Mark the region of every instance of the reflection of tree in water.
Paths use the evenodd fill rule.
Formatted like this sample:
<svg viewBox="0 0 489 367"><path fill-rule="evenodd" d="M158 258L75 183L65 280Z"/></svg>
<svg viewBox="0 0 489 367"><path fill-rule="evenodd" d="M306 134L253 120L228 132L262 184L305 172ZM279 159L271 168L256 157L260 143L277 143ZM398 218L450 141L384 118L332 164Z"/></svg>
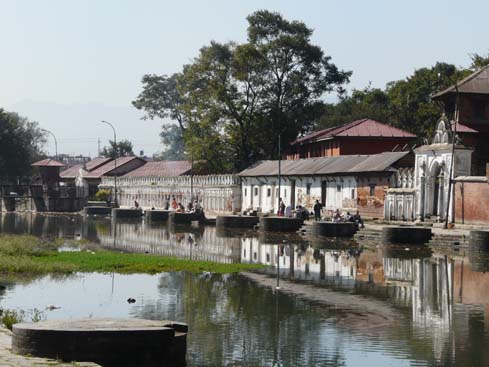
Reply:
<svg viewBox="0 0 489 367"><path fill-rule="evenodd" d="M341 343L340 338L327 342L318 337L320 330L325 327L316 308L293 297L279 293L278 297L270 290L259 286L242 276L234 275L172 273L162 275L160 282L160 299L155 302L134 310L134 316L142 318L179 320L189 324L190 332L188 339L188 362L193 365L231 365L250 366L278 364L286 366L308 365L327 366L340 366L344 364L343 347L334 343Z"/></svg>

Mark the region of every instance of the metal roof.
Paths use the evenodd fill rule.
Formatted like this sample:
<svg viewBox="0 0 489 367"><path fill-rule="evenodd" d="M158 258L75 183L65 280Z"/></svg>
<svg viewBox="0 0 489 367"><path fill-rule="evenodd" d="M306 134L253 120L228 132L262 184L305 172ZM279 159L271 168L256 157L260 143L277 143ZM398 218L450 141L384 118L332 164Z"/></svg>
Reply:
<svg viewBox="0 0 489 367"><path fill-rule="evenodd" d="M486 65L472 74L453 85L437 93L432 96L433 99L437 99L442 96L446 94L452 93L456 93L456 85L460 93L488 94L489 94L489 65Z"/></svg>
<svg viewBox="0 0 489 367"><path fill-rule="evenodd" d="M384 153L369 155L348 155L333 157L322 157L305 159L281 161L281 175L286 176L317 175L352 174L374 172L383 172L393 170L392 165L411 152L384 152ZM239 176L246 177L269 176L278 176L278 160L267 160L265 161L260 161L239 173Z"/></svg>
<svg viewBox="0 0 489 367"><path fill-rule="evenodd" d="M151 162L148 162L142 166L136 169L125 174L123 177L173 177L183 175L190 172L192 167L191 162L187 161L155 161Z"/></svg>
<svg viewBox="0 0 489 367"><path fill-rule="evenodd" d="M365 119L358 120L342 125L314 132L310 134L295 140L291 145L317 141L335 137L373 137L396 138L415 138L415 135L408 132L375 120L365 118Z"/></svg>
<svg viewBox="0 0 489 367"><path fill-rule="evenodd" d="M112 160L112 158L102 157L96 157L85 164L85 167L87 171L92 171L97 168L106 163Z"/></svg>
<svg viewBox="0 0 489 367"><path fill-rule="evenodd" d="M48 158L31 164L31 166L38 167L63 167L66 166L62 163L53 159Z"/></svg>
<svg viewBox="0 0 489 367"><path fill-rule="evenodd" d="M75 165L61 172L60 175L61 178L76 178L78 171L85 165L82 163Z"/></svg>
<svg viewBox="0 0 489 367"><path fill-rule="evenodd" d="M117 158L115 162L112 160L87 173L83 178L99 178L107 174L113 170L122 166L134 160L142 160L144 159L134 156L124 157Z"/></svg>

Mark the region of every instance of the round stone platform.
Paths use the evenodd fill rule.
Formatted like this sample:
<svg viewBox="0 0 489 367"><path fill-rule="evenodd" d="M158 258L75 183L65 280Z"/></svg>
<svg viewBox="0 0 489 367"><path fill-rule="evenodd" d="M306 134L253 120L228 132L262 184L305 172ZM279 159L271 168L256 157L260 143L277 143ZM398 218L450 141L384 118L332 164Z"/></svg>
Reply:
<svg viewBox="0 0 489 367"><path fill-rule="evenodd" d="M54 320L31 323L20 323L13 326L12 348L13 352L18 354L57 359L64 361L83 361L94 362L106 367L119 366L139 366L143 367L164 366L185 366L187 325L168 321L158 321L135 319L90 318L84 319Z"/></svg>
<svg viewBox="0 0 489 367"><path fill-rule="evenodd" d="M323 221L319 222L313 222L313 234L318 236L333 237L351 237L357 232L358 224L351 222L328 222Z"/></svg>
<svg viewBox="0 0 489 367"><path fill-rule="evenodd" d="M252 228L259 223L260 217L252 216L225 215L227 216L217 216L216 221L216 227L235 228Z"/></svg>
<svg viewBox="0 0 489 367"><path fill-rule="evenodd" d="M296 232L302 227L303 223L302 219L295 218L279 217L272 216L268 217L260 217L260 229L264 231L283 232Z"/></svg>
<svg viewBox="0 0 489 367"><path fill-rule="evenodd" d="M384 243L401 244L422 244L426 243L430 240L432 236L432 232L431 228L410 226L399 226L397 227L384 227L382 230L382 239Z"/></svg>

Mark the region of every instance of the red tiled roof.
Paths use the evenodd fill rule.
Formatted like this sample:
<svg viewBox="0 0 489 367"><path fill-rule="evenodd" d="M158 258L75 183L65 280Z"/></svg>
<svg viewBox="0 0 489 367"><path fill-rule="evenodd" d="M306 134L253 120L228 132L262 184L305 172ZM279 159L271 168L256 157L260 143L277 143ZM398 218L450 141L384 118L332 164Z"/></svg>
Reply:
<svg viewBox="0 0 489 367"><path fill-rule="evenodd" d="M290 145L317 141L338 136L347 137L382 137L393 138L391 137L400 138L415 138L415 135L408 132L380 122L370 119L363 119L354 121L347 124L318 131L297 139Z"/></svg>
<svg viewBox="0 0 489 367"><path fill-rule="evenodd" d="M130 172L126 173L123 177L172 177L183 175L190 172L192 167L191 162L187 161L154 161L152 162L148 162L142 166Z"/></svg>
<svg viewBox="0 0 489 367"><path fill-rule="evenodd" d="M84 177L87 178L99 178L117 168L133 160L138 159L142 159L140 158L135 156L131 156L129 157L123 157L117 158L115 163L114 160L112 160L87 173Z"/></svg>
<svg viewBox="0 0 489 367"><path fill-rule="evenodd" d="M38 167L63 167L66 166L62 163L53 159L48 158L31 164L31 166Z"/></svg>
<svg viewBox="0 0 489 367"><path fill-rule="evenodd" d="M83 163L82 163L75 165L61 172L60 175L61 178L76 178L78 172L81 167L83 167Z"/></svg>
<svg viewBox="0 0 489 367"><path fill-rule="evenodd" d="M93 159L86 163L86 169L87 171L91 171L112 160L112 158L101 157L97 157Z"/></svg>

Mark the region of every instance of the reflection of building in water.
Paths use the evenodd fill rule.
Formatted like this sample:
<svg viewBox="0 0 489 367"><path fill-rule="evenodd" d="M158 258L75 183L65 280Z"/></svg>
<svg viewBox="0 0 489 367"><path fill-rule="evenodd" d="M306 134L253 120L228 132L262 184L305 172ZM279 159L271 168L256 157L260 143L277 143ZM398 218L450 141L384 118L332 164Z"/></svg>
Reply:
<svg viewBox="0 0 489 367"><path fill-rule="evenodd" d="M240 238L225 237L216 235L216 227L194 227L186 226L182 227L162 226L156 226L146 223L136 222L112 222L112 230L110 234L99 234L101 245L110 249L115 248L133 252L140 252L196 260L201 260L225 263L234 263L239 262L240 244ZM114 228L116 232L114 237Z"/></svg>
<svg viewBox="0 0 489 367"><path fill-rule="evenodd" d="M281 275L292 277L298 280L313 280L318 281L327 277L335 277L342 280L354 280L356 276L356 263L355 258L345 250L319 250L307 245L273 245L261 243L258 238L242 238L241 256L242 262L255 263L259 263L271 266L276 269L278 257Z"/></svg>

